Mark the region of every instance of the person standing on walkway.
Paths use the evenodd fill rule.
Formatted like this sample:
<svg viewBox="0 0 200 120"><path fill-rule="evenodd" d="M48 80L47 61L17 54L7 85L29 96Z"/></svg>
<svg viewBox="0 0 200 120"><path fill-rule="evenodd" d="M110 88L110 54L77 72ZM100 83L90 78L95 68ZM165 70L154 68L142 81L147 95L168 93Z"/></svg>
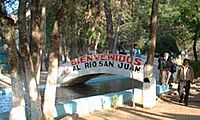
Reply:
<svg viewBox="0 0 200 120"><path fill-rule="evenodd" d="M158 68L160 71L160 77L161 77L160 81L160 85L164 85L167 84L167 76L168 78L167 74L168 76L167 69L168 71L167 65L167 61L168 57L166 53L165 54L161 54L161 55L158 60Z"/></svg>
<svg viewBox="0 0 200 120"><path fill-rule="evenodd" d="M177 67L176 69L176 65L173 61L172 57L171 56L168 60L168 76L167 80L168 82L167 83L169 84L169 88L172 88L172 84L170 84L174 82L174 72L175 74Z"/></svg>
<svg viewBox="0 0 200 120"><path fill-rule="evenodd" d="M178 90L180 98L179 102L182 103L184 98L184 103L187 107L188 105L188 99L190 88L190 83L193 83L194 74L193 69L189 64L190 64L190 60L189 59L185 59L184 58L183 63L180 67L177 74L178 86Z"/></svg>

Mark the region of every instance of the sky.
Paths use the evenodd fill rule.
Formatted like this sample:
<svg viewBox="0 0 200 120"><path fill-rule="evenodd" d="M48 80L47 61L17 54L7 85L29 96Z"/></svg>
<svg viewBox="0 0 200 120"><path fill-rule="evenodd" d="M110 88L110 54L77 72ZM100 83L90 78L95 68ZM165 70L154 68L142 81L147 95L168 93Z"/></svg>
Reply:
<svg viewBox="0 0 200 120"><path fill-rule="evenodd" d="M19 5L19 1L17 0L5 0L5 5L7 13L8 14L9 14L18 9Z"/></svg>

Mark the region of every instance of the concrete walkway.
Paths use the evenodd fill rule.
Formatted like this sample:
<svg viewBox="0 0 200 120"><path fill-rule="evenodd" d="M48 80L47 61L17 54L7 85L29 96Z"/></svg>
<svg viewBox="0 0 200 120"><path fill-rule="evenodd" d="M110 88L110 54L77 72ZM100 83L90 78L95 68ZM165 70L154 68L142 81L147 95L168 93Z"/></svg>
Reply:
<svg viewBox="0 0 200 120"><path fill-rule="evenodd" d="M83 114L81 115L75 114L63 117L58 118L55 120L200 120L200 87L198 86L192 85L191 88L189 99L189 106L185 106L181 103L178 102L179 98L176 90L177 84L174 84L172 89L167 93L163 94L159 97L157 101L156 106L151 109L147 109L140 107L142 106L137 106L134 108L127 105L121 106L116 109L117 110L110 109L106 109L100 110L87 114ZM9 113L7 112L5 113L0 113L0 120L8 120L8 117Z"/></svg>
<svg viewBox="0 0 200 120"><path fill-rule="evenodd" d="M191 92L189 99L189 106L185 106L181 103L178 102L179 98L176 89L177 84L174 84L174 87L167 93L163 94L159 97L157 101L156 106L151 109L145 109L139 106L136 106L135 108L128 106L122 106L117 109L118 110L109 109L96 111L92 113L85 115L73 115L74 119L79 120L162 120L200 120L200 91L199 86L192 85ZM70 118L68 118L63 118L63 120L66 120Z"/></svg>

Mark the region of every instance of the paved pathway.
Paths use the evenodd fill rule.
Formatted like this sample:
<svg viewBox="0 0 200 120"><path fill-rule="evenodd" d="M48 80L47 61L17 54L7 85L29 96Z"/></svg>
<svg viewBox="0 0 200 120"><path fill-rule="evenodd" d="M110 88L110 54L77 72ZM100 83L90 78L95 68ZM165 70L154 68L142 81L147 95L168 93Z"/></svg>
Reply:
<svg viewBox="0 0 200 120"><path fill-rule="evenodd" d="M175 88L178 86L174 85L173 89L169 92L159 97L157 101L156 106L151 109L145 109L139 106L136 106L135 108L125 105L127 106L122 106L117 109L118 110L108 109L100 110L87 114L83 115L79 115L75 114L70 117L68 116L64 118L60 118L63 120L200 120L200 86L192 86L189 101L189 106L185 106L182 104L178 102L179 98L177 92ZM1 113L0 116L0 120L7 120L8 118L8 113Z"/></svg>
<svg viewBox="0 0 200 120"><path fill-rule="evenodd" d="M86 115L82 115L78 116L79 115L74 115L76 119L77 120L162 120L200 120L200 91L199 87L193 86L191 90L191 92L189 100L189 106L185 106L182 104L178 102L179 98L175 88L173 89L169 92L160 96L156 104L156 106L151 109L145 109L141 107L137 106L133 108L129 106L123 106L119 108L116 110L109 109L96 111L92 113ZM65 118L63 118L63 120L68 120Z"/></svg>

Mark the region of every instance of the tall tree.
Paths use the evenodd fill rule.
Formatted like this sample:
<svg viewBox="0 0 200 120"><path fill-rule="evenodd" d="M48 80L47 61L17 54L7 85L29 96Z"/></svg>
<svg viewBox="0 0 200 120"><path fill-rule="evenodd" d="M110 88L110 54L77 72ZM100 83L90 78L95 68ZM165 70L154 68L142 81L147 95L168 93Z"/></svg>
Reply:
<svg viewBox="0 0 200 120"><path fill-rule="evenodd" d="M90 33L89 36L88 41L86 47L88 47L87 50L89 50L94 49L91 47L95 46L94 47L95 52L97 49L97 44L99 43L99 39L97 38L96 42L94 41L97 33L97 30L98 24L97 24L100 18L99 19L100 13L100 1L98 0L89 0L88 3L87 7L88 11L87 9L88 13L87 11L88 15L87 14L86 18L87 23L86 24L88 28L85 28L89 30L86 32ZM93 12L94 11L96 12Z"/></svg>
<svg viewBox="0 0 200 120"><path fill-rule="evenodd" d="M35 72L34 74L38 85L39 83L40 73L41 65L42 49L42 45L43 42L42 35L43 37L42 30L43 25L41 25L41 20L42 18L41 13L42 15L41 10L41 4L39 4L43 1L41 0L32 0L31 3L31 31L30 46L31 54L34 65L34 72Z"/></svg>
<svg viewBox="0 0 200 120"><path fill-rule="evenodd" d="M56 16L54 23L54 26L52 32L52 45L54 46L51 46L49 58L49 67L47 80L44 99L43 111L45 120L53 120L53 114L55 103L56 93L57 75L58 67L59 49L59 43L61 38L60 37L60 30L63 18L64 8L64 0L60 0L59 5L60 3L60 5L56 13L57 13Z"/></svg>
<svg viewBox="0 0 200 120"><path fill-rule="evenodd" d="M195 60L198 61L197 48L197 43L200 36L200 29L199 31L200 25L199 23L199 26L198 24L199 28L197 27L195 31L194 30L194 34L193 41L194 39L193 48L193 52Z"/></svg>
<svg viewBox="0 0 200 120"><path fill-rule="evenodd" d="M117 20L116 31L115 30L114 42L113 46L112 53L115 53L116 49L117 42L119 38L120 27L121 23L122 19L121 21L122 17L122 10L123 8L124 0L120 0L119 13Z"/></svg>
<svg viewBox="0 0 200 120"><path fill-rule="evenodd" d="M13 19L6 16L4 15L6 15L3 11L1 6L0 8L0 18L1 30L4 30L0 32L5 34L0 35L5 39L5 43L9 46L6 49L6 50L8 54L8 59L10 67L10 71L9 71L11 79L12 87L12 108L9 117L10 120L25 119L26 119L25 110L25 102L24 97L23 86L24 86L22 78L20 76L21 72L20 74L21 69L20 67L20 63L17 52L15 38L14 21ZM0 5L1 5L3 4L1 2Z"/></svg>
<svg viewBox="0 0 200 120"><path fill-rule="evenodd" d="M190 39L193 39L193 53L195 60L198 60L197 49L197 41L199 40L200 34L200 14L199 16L200 8L200 1L196 0L183 0L184 4L181 4L180 9L181 14L180 17L183 23L188 29L188 31L192 33L193 35L194 36Z"/></svg>
<svg viewBox="0 0 200 120"><path fill-rule="evenodd" d="M98 23L100 23L101 12L100 5L100 1L98 0L96 0L95 4L96 8L95 20L94 21L94 26L97 27L97 22ZM99 30L98 33L95 44L94 50L97 51L98 49L98 52L101 52L101 50L99 50L101 45L100 36L101 38L101 33ZM98 25L101 26L99 24ZM99 48L98 46L99 44Z"/></svg>
<svg viewBox="0 0 200 120"><path fill-rule="evenodd" d="M113 25L112 14L110 6L110 0L104 0L104 9L106 20L106 29L107 37L106 38L108 45L109 52L112 52L113 50L114 39L113 36L114 32L113 29Z"/></svg>
<svg viewBox="0 0 200 120"><path fill-rule="evenodd" d="M20 75L23 74L21 67L22 67L22 64L19 59L20 59L18 56L17 51L14 34L15 34L14 29L14 20L12 20L12 23L9 23L6 29L8 30L5 35L6 35L6 42L8 46L9 46L7 51L9 59L10 71L11 80L12 84L12 109L9 116L10 120L25 119L26 119L25 112L25 106L24 93L23 89L24 85L24 82L21 76L20 78Z"/></svg>
<svg viewBox="0 0 200 120"><path fill-rule="evenodd" d="M78 17L76 11L77 13L77 1L68 1L68 5L70 5L69 8L69 38L71 41L71 47L70 45L71 49L71 53L70 51L71 55L71 58L76 58L78 56L78 52L77 48L78 50L77 46L78 48L77 35L78 20L77 17Z"/></svg>
<svg viewBox="0 0 200 120"><path fill-rule="evenodd" d="M28 96L28 100L27 104L30 104L30 108L28 108L28 118L34 120L38 120L42 119L42 115L41 104L40 96L37 85L37 82L34 75L34 68L32 59L29 46L28 38L27 34L26 17L26 3L28 3L24 0L20 0L19 2L18 17L19 38L19 45L20 51L24 66L25 76L23 79L25 79L26 86L27 84L27 90L25 86L25 88Z"/></svg>
<svg viewBox="0 0 200 120"><path fill-rule="evenodd" d="M152 10L151 14L150 27L150 35L149 48L147 52L148 52L147 55L147 60L144 67L145 71L144 70L145 74L144 72L145 77L150 78L154 77L153 76L153 65L155 52L156 46L157 31L157 27L158 11L158 4L159 4L158 0L153 0L152 3Z"/></svg>

